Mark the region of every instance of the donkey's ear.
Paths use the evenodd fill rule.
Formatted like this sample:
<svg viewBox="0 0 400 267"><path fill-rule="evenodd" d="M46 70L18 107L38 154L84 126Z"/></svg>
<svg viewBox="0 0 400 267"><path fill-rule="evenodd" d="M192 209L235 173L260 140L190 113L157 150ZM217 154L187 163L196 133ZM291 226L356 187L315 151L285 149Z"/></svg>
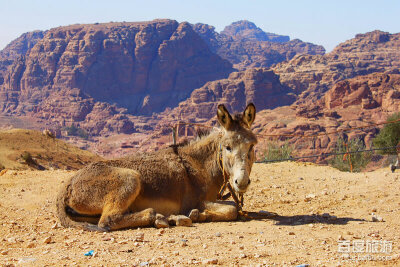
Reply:
<svg viewBox="0 0 400 267"><path fill-rule="evenodd" d="M249 103L243 113L242 119L245 124L246 124L248 128L250 128L255 119L256 113L256 109L254 104L252 103Z"/></svg>
<svg viewBox="0 0 400 267"><path fill-rule="evenodd" d="M220 124L227 130L229 130L231 126L232 120L232 118L225 106L223 104L219 104L221 105L218 105L217 113L217 117Z"/></svg>

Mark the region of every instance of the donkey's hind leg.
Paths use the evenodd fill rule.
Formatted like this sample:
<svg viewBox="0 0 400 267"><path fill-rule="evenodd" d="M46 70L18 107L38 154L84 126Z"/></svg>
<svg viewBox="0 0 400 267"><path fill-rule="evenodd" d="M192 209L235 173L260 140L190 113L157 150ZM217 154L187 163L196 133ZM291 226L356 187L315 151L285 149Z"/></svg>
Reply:
<svg viewBox="0 0 400 267"><path fill-rule="evenodd" d="M226 201L219 201L217 202L204 202L204 210L199 214L198 221L231 221L236 220L238 215L237 208L234 202Z"/></svg>
<svg viewBox="0 0 400 267"><path fill-rule="evenodd" d="M151 208L149 208L138 212L130 213L116 213L112 214L108 213L104 213L101 218L99 222L99 227L111 230L116 230L126 228L140 227L153 226L156 219L156 212Z"/></svg>
<svg viewBox="0 0 400 267"><path fill-rule="evenodd" d="M114 168L112 176L116 177L115 181L118 185L112 191L108 192L106 197L104 199L104 204L101 216L97 226L101 229L114 230L125 228L149 226L153 225L156 218L156 214L154 210L150 208L138 212L130 213L130 207L137 197L141 189L140 178L140 174L137 172L129 169L119 168Z"/></svg>

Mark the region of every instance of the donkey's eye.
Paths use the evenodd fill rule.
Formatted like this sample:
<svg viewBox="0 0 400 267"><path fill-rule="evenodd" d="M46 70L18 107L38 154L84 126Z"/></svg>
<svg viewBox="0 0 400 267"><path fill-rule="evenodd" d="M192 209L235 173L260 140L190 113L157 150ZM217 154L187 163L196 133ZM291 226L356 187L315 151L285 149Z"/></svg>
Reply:
<svg viewBox="0 0 400 267"><path fill-rule="evenodd" d="M226 146L226 150L229 152L231 152L231 150L232 150L230 146Z"/></svg>

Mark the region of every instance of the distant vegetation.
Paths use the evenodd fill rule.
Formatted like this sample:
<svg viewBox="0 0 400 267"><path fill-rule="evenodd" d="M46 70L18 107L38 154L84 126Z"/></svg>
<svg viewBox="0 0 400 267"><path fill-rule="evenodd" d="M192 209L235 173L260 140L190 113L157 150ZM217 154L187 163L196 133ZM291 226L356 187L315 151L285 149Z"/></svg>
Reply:
<svg viewBox="0 0 400 267"><path fill-rule="evenodd" d="M68 127L65 127L64 130L67 131L68 135L73 136L78 136L84 139L88 139L89 137L89 135L85 130L75 126L76 125L72 125Z"/></svg>
<svg viewBox="0 0 400 267"><path fill-rule="evenodd" d="M394 147L400 142L400 122L396 122L398 123L394 123L386 124L379 133L373 141L373 145L377 148ZM387 122L396 121L396 120L400 120L400 112L397 112L388 117ZM394 149L382 150L378 152L381 154L397 154L395 148Z"/></svg>
<svg viewBox="0 0 400 267"><path fill-rule="evenodd" d="M286 159L291 157L293 149L293 145L291 145L287 142L286 141L283 145L277 142L271 142L267 143L267 148L265 152L264 153L264 160L273 160Z"/></svg>
<svg viewBox="0 0 400 267"><path fill-rule="evenodd" d="M371 156L372 156L371 152L362 152L360 153L354 153L345 155L343 154L339 155L335 155L334 158L328 161L331 166L338 169L342 171L351 171L351 167L349 161L351 162L353 172L360 172L371 160ZM334 153L344 153L348 151L352 152L355 151L365 150L365 145L362 140L358 139L352 139L347 142L347 146L343 138L339 138L337 142L336 147Z"/></svg>

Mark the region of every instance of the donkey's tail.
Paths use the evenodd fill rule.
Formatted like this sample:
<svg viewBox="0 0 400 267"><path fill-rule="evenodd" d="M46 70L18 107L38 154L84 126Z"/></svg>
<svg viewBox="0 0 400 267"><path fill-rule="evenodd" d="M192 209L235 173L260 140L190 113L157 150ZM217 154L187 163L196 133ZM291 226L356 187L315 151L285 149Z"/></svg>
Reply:
<svg viewBox="0 0 400 267"><path fill-rule="evenodd" d="M66 182L65 186L63 186L58 195L57 198L56 204L57 208L57 214L61 224L64 227L71 227L83 229L88 230L92 229L94 225L84 222L78 222L71 219L67 212L67 208L66 201L69 195L70 182Z"/></svg>

